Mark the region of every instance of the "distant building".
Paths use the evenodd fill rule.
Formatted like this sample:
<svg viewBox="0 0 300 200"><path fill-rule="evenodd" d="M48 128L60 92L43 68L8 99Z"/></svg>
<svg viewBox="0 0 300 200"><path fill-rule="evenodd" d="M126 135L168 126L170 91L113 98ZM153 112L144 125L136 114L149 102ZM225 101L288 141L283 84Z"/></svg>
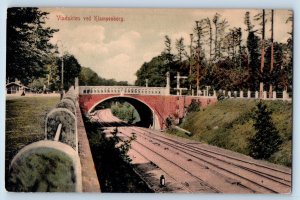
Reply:
<svg viewBox="0 0 300 200"><path fill-rule="evenodd" d="M21 95L31 91L31 89L30 88L23 85L22 85L20 81L16 80L15 82L11 82L6 84L6 94L19 94Z"/></svg>

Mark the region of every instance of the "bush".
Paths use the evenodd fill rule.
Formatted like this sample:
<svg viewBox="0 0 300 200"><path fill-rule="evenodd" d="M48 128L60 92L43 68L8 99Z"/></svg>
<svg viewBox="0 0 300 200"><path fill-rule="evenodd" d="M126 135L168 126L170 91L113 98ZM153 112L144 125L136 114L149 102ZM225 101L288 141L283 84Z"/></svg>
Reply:
<svg viewBox="0 0 300 200"><path fill-rule="evenodd" d="M200 110L200 103L198 102L194 99L192 99L191 103L188 108L188 113L195 112L201 111Z"/></svg>

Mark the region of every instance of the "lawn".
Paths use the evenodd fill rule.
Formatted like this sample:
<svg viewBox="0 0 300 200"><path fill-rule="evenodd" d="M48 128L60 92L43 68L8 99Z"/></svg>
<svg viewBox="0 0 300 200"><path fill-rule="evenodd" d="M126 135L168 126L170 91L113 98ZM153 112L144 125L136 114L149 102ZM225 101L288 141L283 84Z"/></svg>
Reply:
<svg viewBox="0 0 300 200"><path fill-rule="evenodd" d="M13 157L17 154L20 149L29 144L44 139L44 131L46 114L60 101L59 97L8 97L6 100L6 135L5 158L5 169L7 174L8 167Z"/></svg>

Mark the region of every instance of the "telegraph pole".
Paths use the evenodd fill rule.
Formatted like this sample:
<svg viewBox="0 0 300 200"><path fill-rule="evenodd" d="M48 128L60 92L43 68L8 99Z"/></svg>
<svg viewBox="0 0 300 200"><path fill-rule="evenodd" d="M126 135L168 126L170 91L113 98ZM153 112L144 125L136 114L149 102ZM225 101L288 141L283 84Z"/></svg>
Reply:
<svg viewBox="0 0 300 200"><path fill-rule="evenodd" d="M61 40L58 40L57 43L57 45L60 41L61 47L61 53L62 51L61 55L62 53L61 58L62 61L61 66L61 89L63 92L64 86L64 76L63 78L64 70L64 58L63 60L64 52L64 46Z"/></svg>
<svg viewBox="0 0 300 200"><path fill-rule="evenodd" d="M190 92L192 88L191 83L192 68L192 55L193 57L192 53L193 55L192 49L193 35L194 34L190 34L190 56L189 71L189 75L190 79L189 83L190 81L189 86Z"/></svg>

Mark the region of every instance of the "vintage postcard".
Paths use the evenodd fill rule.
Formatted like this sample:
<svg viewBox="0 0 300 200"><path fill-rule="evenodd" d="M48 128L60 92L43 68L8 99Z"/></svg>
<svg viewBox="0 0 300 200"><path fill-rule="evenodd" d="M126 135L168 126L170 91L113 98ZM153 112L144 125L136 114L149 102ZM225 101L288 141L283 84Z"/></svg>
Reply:
<svg viewBox="0 0 300 200"><path fill-rule="evenodd" d="M79 192L134 193L195 193L290 194L292 186L292 157L293 39L293 11L276 9L216 9L102 8L55 8L11 7L7 11L6 114L5 178L6 190L10 192Z"/></svg>

